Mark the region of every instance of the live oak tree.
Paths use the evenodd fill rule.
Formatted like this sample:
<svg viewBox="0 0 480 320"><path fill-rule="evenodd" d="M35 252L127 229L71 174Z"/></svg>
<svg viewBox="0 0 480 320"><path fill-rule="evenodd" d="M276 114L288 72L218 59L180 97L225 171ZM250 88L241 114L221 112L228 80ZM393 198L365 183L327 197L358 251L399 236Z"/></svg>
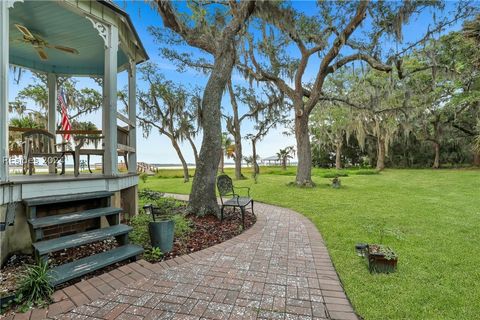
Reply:
<svg viewBox="0 0 480 320"><path fill-rule="evenodd" d="M400 79L394 74L389 74L370 68L355 71L350 67L351 72L348 77L344 72L338 86L329 88L328 96L322 97L322 104L338 104L351 109L348 114L342 113L335 116L340 119L339 128L335 128L335 132L345 130L345 134L354 135L360 147L364 150L366 141L374 138L377 161L376 170L383 170L385 166L385 161L389 151L389 146L393 143L397 136L402 131L407 137L412 129L409 115L415 108L409 105L409 90L405 86L405 80ZM315 113L321 113L320 109ZM315 127L314 132L319 129ZM317 121L312 123L316 125Z"/></svg>
<svg viewBox="0 0 480 320"><path fill-rule="evenodd" d="M230 79L227 87L230 98L232 110L232 114L225 112L222 114L226 121L226 127L229 133L234 137L235 149L235 179L243 179L244 177L241 171L242 165L243 154L242 141L241 124L245 119L249 119L256 116L261 110L256 108L249 106L250 108L246 113L240 114L238 101L237 98L241 93L242 89L245 92L246 89L241 87L236 87L236 91Z"/></svg>
<svg viewBox="0 0 480 320"><path fill-rule="evenodd" d="M475 44L477 49L480 50L480 14L478 14L474 20L465 23L464 28L464 36L468 38L473 40ZM473 149L475 153L474 162L475 165L480 166L480 117L478 117L476 127L476 131L477 133L474 139ZM480 68L480 57L477 55L476 59L474 60L474 64L476 68ZM480 103L477 102L477 105L480 109ZM480 82L477 88L478 90L480 86Z"/></svg>
<svg viewBox="0 0 480 320"><path fill-rule="evenodd" d="M283 97L275 92L274 88L268 85L254 88L252 87L236 86L234 90L231 80L228 84L228 88L232 109L232 115L224 111L224 117L226 120L226 127L229 133L234 137L235 149L235 175L236 179L240 179L244 178L241 172L241 165L243 156L241 123L247 120L252 120L258 123L259 117L262 113L268 113L269 110L279 110L282 106ZM241 114L239 110L239 102L248 107L246 112Z"/></svg>
<svg viewBox="0 0 480 320"><path fill-rule="evenodd" d="M432 168L438 168L440 164L440 150L444 141L458 140L463 143L472 141L477 133L476 127L477 120L480 116L480 69L478 63L478 49L473 42L465 38L460 32L452 32L447 35L441 37L437 40L431 40L424 49L417 52L410 58L418 65L428 66L426 69L413 75L408 84L416 97L418 112L416 123L421 126L420 136L433 144L435 157ZM474 163L480 160L478 155L474 150Z"/></svg>
<svg viewBox="0 0 480 320"><path fill-rule="evenodd" d="M252 148L252 152L251 161L254 169L253 172L253 176L255 179L260 172L258 163L257 144L259 142L268 134L270 130L275 128L280 125L287 125L287 113L289 106L283 95L267 85L263 89L263 93L259 96L251 87L250 90L244 90L239 96L243 103L247 104L251 110L259 110L255 114L254 120L255 118L254 132L247 134L244 138L250 141Z"/></svg>
<svg viewBox="0 0 480 320"><path fill-rule="evenodd" d="M335 169L342 169L342 151L344 144L344 142L352 132L354 123L352 116L352 112L346 107L337 103L333 103L332 106L320 108L317 108L312 114L310 118L310 124L313 144L317 144L325 146L333 146L335 151Z"/></svg>
<svg viewBox="0 0 480 320"><path fill-rule="evenodd" d="M19 91L14 101L9 104L10 111L15 112L21 115L27 112L35 117L38 120L43 122L39 125L46 127L47 116L46 115L48 108L48 91L46 74L38 73L32 73L33 83ZM71 121L78 120L81 116L90 114L100 109L102 105L102 94L95 89L89 88L77 88L77 81L67 77L57 77L57 86L64 91L67 106L68 116ZM61 114L61 108L57 103L57 112ZM33 102L34 106L30 103Z"/></svg>
<svg viewBox="0 0 480 320"><path fill-rule="evenodd" d="M458 14L441 18L437 17L437 24L426 32L425 37L421 37L417 42L405 44L403 48L382 55L381 45L386 43L392 35L400 41L402 26L412 15L420 13L432 5L439 4L432 2L406 1L401 3L395 2L331 2L318 2L318 12L308 15L299 12L282 2L271 8L269 16L260 18L257 24L259 36L249 36L243 48L244 56L238 68L251 80L271 82L289 98L293 104L298 163L296 183L303 186L313 186L311 175L312 164L308 122L311 113L323 96L323 87L327 77L334 77L337 70L356 61L363 61L375 69L385 72L390 72L395 69L402 75L401 55L426 39L429 35L456 21L467 13L460 9ZM354 39L352 34L359 28L364 34ZM314 75L310 76L307 67L316 66ZM297 48L298 54L292 53L291 47ZM396 46L387 49L392 51Z"/></svg>
<svg viewBox="0 0 480 320"><path fill-rule="evenodd" d="M326 82L324 90L325 92L321 102L322 106L314 109L310 117L310 122L311 134L313 145L320 147L328 148L333 147L335 154L335 165L336 169L342 169L342 150L346 141L348 143L350 136L354 134L358 115L355 108L350 107L345 103L349 100L344 99L349 94L351 90L356 90L356 86L352 85L350 79L349 68L345 68L336 78L331 78Z"/></svg>
<svg viewBox="0 0 480 320"><path fill-rule="evenodd" d="M390 146L401 130L408 136L410 130L410 124L407 120L409 107L406 100L409 91L405 91L401 81L393 75L389 76L386 74L375 70L371 70L362 78L358 79L357 91L351 93L357 100L357 112L355 128L355 134L358 142L362 148L368 135L376 140L376 151L377 155L376 170L382 170L385 168L385 161L389 151Z"/></svg>
<svg viewBox="0 0 480 320"><path fill-rule="evenodd" d="M33 72L32 75L33 83L20 90L14 100L9 103L9 111L18 115L18 117L12 118L10 122L10 126L21 128L46 128L48 120L47 116L48 108L48 93L47 78L46 74ZM102 94L95 89L91 88L78 88L77 83L74 79L67 77L57 77L57 86L64 90L68 116L73 130L95 130L99 129L91 122L81 120L83 116L93 113L100 109L102 105ZM19 149L21 138L21 134L17 132L12 132L9 137L10 145L13 149ZM61 114L61 106L57 104L57 113ZM98 142L98 140L86 140L92 143ZM61 122L57 120L57 125Z"/></svg>
<svg viewBox="0 0 480 320"><path fill-rule="evenodd" d="M196 150L193 142L193 138L198 130L195 125L197 123L198 105L199 98L193 94L187 89L170 81L166 80L160 72L158 66L152 63L148 63L141 66L140 71L143 79L147 84L147 89L138 93L139 109L137 117L145 135L148 136L153 128L157 129L160 134L168 137L182 164L184 177L184 182L189 182L189 172L187 163L180 147L180 142L189 141L196 155Z"/></svg>
<svg viewBox="0 0 480 320"><path fill-rule="evenodd" d="M236 49L238 38L245 30L249 19L255 9L256 1L232 1L222 3L189 1L187 4L190 11L188 14L180 13L170 1L156 0L154 4L161 16L165 27L171 31L167 36L166 41L170 44L179 44L186 45L200 49L202 53L213 59L213 66L203 93L201 109L202 115L201 122L203 129L203 138L189 200L189 211L199 215L211 213L218 215L219 211L215 190L215 178L221 154L221 102L225 87L229 80L236 60ZM157 32L158 36L163 37L162 32Z"/></svg>

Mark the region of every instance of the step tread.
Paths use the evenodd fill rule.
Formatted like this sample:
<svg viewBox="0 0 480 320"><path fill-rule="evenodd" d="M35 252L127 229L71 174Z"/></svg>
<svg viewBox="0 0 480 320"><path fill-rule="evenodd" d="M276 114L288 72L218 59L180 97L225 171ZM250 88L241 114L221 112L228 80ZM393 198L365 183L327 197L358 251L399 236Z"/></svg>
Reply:
<svg viewBox="0 0 480 320"><path fill-rule="evenodd" d="M27 207L56 203L61 203L77 201L93 199L103 198L112 196L115 193L108 191L99 191L101 192L80 193L54 196L40 197L31 198L22 200Z"/></svg>
<svg viewBox="0 0 480 320"><path fill-rule="evenodd" d="M119 208L106 207L99 208L93 209L77 212L60 215L56 215L39 218L31 219L28 220L33 229L37 229L55 225L65 224L99 217L103 216L107 216L111 215L118 214L123 210Z"/></svg>
<svg viewBox="0 0 480 320"><path fill-rule="evenodd" d="M102 240L106 239L110 237L121 235L130 232L133 228L130 226L120 224L109 227L98 229L66 236L48 240L33 243L33 247L34 247L38 255L43 255L65 249L79 246L93 242Z"/></svg>
<svg viewBox="0 0 480 320"><path fill-rule="evenodd" d="M143 253L143 248L137 245L128 244L109 251L87 257L62 265L52 268L49 272L52 278L51 284L55 286L62 283L89 273L107 266L136 256Z"/></svg>

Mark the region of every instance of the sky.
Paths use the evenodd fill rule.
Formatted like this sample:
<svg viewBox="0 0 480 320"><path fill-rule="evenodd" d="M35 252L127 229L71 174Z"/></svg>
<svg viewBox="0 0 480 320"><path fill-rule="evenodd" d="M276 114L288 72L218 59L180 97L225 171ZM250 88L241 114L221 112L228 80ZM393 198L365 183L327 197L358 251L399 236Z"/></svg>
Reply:
<svg viewBox="0 0 480 320"><path fill-rule="evenodd" d="M151 34L147 30L149 26L163 26L161 16L143 1L123 1L115 1L129 14L146 50L150 57L150 61L157 63L160 67L166 78L181 83L187 87L204 86L209 76L193 71L179 73L172 63L161 56L158 47ZM173 164L180 164L179 159L169 140L153 129L148 138L144 137L142 130L138 127L137 139L138 161L150 163ZM257 151L260 157L267 157L275 155L279 149L295 144L295 136L283 134L289 129L280 127L271 131L262 141L257 144ZM413 41L423 34L433 22L431 14L424 14L411 21L404 28L404 42ZM15 83L11 74L10 79L10 102L14 99L19 90L31 83L31 75L25 71L21 83ZM315 12L316 6L314 1L294 1L293 5L298 9L306 13ZM312 78L318 67L319 60L313 59L309 64L304 79ZM182 150L188 163L194 163L194 157L190 145L187 143L182 145ZM77 78L79 87L93 87L101 90L92 80L85 78ZM101 111L80 119L94 122L101 128ZM243 136L253 131L253 121L242 122L242 132ZM124 89L127 83L126 71L118 75L118 89ZM251 146L248 140L243 140L243 152L245 157L251 155ZM222 103L222 108L227 112L231 109L228 94L225 94ZM234 73L232 77L234 84L248 84L240 75ZM247 106L240 105L240 114L246 112ZM457 30L461 27L461 23L453 26L448 30ZM145 84L137 79L139 89L144 88ZM194 141L200 149L201 136ZM447 10L452 6L454 2L447 2ZM186 51L185 47L180 47L179 50ZM288 48L294 53L295 48ZM224 123L223 125L224 131L226 131Z"/></svg>

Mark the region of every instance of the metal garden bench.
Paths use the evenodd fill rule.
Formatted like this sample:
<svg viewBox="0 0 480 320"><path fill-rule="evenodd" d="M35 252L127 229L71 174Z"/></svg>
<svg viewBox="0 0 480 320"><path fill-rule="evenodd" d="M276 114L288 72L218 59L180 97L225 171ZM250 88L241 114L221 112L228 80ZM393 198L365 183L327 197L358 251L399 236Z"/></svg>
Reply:
<svg viewBox="0 0 480 320"><path fill-rule="evenodd" d="M234 187L232 180L229 176L221 174L217 178L217 187L220 195L221 203L221 219L223 222L224 210L225 207L233 207L235 213L236 207L239 207L242 215L242 225L245 229L245 207L251 203L252 214L254 214L254 208L253 210L254 200L250 196L250 187ZM237 189L247 189L247 197L243 197L235 191ZM227 196L232 196L232 198L224 201L223 197Z"/></svg>

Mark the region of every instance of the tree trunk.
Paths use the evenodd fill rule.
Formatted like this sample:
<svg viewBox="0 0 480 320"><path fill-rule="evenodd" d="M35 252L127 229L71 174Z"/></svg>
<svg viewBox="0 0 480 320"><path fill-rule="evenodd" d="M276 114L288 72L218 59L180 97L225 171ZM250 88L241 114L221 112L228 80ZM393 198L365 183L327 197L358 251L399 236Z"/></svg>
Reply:
<svg viewBox="0 0 480 320"><path fill-rule="evenodd" d="M377 160L376 169L380 171L384 169L385 167L385 140L381 138L377 138Z"/></svg>
<svg viewBox="0 0 480 320"><path fill-rule="evenodd" d="M473 163L474 166L480 167L480 152L474 152Z"/></svg>
<svg viewBox="0 0 480 320"><path fill-rule="evenodd" d="M341 157L342 147L343 143L341 142L337 142L336 145L336 161L335 163L336 169L340 169L342 168Z"/></svg>
<svg viewBox="0 0 480 320"><path fill-rule="evenodd" d="M297 114L295 118L295 133L297 145L298 164L296 178L296 184L300 186L305 186L310 187L315 186L311 178L311 170L312 166L311 153L311 147L309 134L308 121L308 115L304 112L300 115ZM297 106L294 110L298 110Z"/></svg>
<svg viewBox="0 0 480 320"><path fill-rule="evenodd" d="M224 168L225 154L223 149L222 149L220 161L220 170L222 174L226 173L224 172Z"/></svg>
<svg viewBox="0 0 480 320"><path fill-rule="evenodd" d="M440 167L440 144L438 142L434 141L433 142L434 146L435 154L434 162L432 168L437 169Z"/></svg>
<svg viewBox="0 0 480 320"><path fill-rule="evenodd" d="M253 167L253 176L256 177L259 173L259 167L257 161L256 144L256 140L254 139L252 139L252 149Z"/></svg>
<svg viewBox="0 0 480 320"><path fill-rule="evenodd" d="M433 123L434 135L433 139L429 140L433 143L434 146L435 154L434 162L432 166L432 168L437 169L440 167L440 143L439 141L441 140L440 136L441 132L440 119L440 115L438 115Z"/></svg>
<svg viewBox="0 0 480 320"><path fill-rule="evenodd" d="M218 45L217 54L213 68L203 94L202 106L203 116L203 137L197 165L190 196L188 210L197 215L214 214L219 216L219 209L216 196L215 182L222 149L221 108L221 102L225 86L230 78L235 60L234 36L230 39L225 39Z"/></svg>
<svg viewBox="0 0 480 320"><path fill-rule="evenodd" d="M194 155L196 165L199 161L198 151L191 137L190 136L187 138L192 148Z"/></svg>
<svg viewBox="0 0 480 320"><path fill-rule="evenodd" d="M235 134L234 138L235 142L235 176L237 180L243 179L244 177L241 171L242 167L242 147L241 138L240 134ZM238 132L237 129L235 131L239 133L240 127L238 127Z"/></svg>
<svg viewBox="0 0 480 320"><path fill-rule="evenodd" d="M176 151L179 158L182 164L184 177L184 183L189 182L189 175L188 166L183 155L179 146L176 140L172 138L171 137L171 141L173 146Z"/></svg>
<svg viewBox="0 0 480 320"><path fill-rule="evenodd" d="M287 170L287 158L285 157L283 158L282 159L282 168L283 170Z"/></svg>
<svg viewBox="0 0 480 320"><path fill-rule="evenodd" d="M238 180L243 179L244 177L241 171L243 153L242 155L242 142L241 133L240 120L238 110L238 106L236 98L234 92L232 84L231 79L229 80L228 86L233 114L233 121L228 123L227 124L227 129L234 138L235 150L235 178Z"/></svg>

